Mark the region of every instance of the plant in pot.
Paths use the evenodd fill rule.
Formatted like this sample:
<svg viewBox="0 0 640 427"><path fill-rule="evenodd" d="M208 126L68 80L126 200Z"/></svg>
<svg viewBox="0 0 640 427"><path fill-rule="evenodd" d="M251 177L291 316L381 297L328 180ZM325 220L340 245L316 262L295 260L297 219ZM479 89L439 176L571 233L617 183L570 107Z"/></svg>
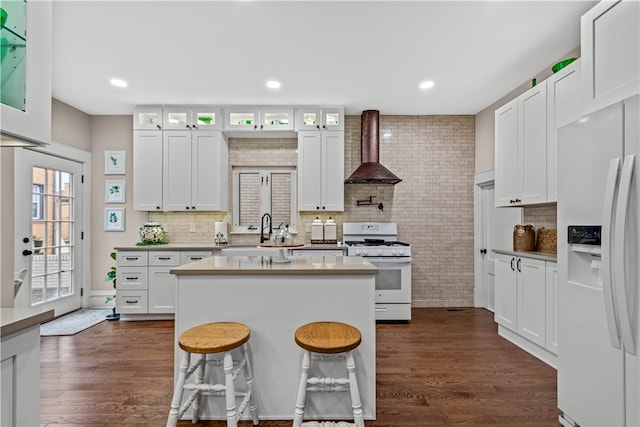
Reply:
<svg viewBox="0 0 640 427"><path fill-rule="evenodd" d="M105 282L112 282L114 289L116 289L116 266L111 266L107 273L105 278ZM118 320L121 315L115 312L116 308L115 309L115 305L111 314L107 315L107 320ZM106 297L106 302L107 304L116 298L116 295ZM116 260L116 252L111 252L110 255L112 259Z"/></svg>

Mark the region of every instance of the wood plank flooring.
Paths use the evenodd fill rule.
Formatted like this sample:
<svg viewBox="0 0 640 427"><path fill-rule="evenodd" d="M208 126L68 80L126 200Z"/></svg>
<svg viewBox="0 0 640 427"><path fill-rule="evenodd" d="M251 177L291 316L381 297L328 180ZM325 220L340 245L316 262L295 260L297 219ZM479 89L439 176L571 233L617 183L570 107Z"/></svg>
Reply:
<svg viewBox="0 0 640 427"><path fill-rule="evenodd" d="M497 328L492 313L482 309L466 309L462 311L448 311L442 308L417 308L412 311L413 320L408 324L377 324L377 420L365 422L367 427L404 427L449 425L490 426L559 426L556 397L556 371L497 335ZM173 355L173 321L125 322L105 321L74 336L41 338L41 426L81 426L102 427L125 426L165 426L172 393ZM266 427L291 426L291 421L261 421L260 425ZM196 425L221 427L227 424L219 421L204 421ZM240 426L251 426L251 421L241 421ZM179 425L192 425L190 421L181 421Z"/></svg>

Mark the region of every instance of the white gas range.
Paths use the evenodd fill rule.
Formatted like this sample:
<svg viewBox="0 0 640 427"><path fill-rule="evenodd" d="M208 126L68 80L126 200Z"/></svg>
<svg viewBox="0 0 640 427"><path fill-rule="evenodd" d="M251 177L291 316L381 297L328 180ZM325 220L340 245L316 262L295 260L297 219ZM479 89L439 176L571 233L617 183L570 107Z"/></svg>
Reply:
<svg viewBox="0 0 640 427"><path fill-rule="evenodd" d="M410 244L397 241L397 223L369 222L343 223L343 237L347 250L347 256L360 256L364 257L378 268L379 272L376 278L376 320L411 320L411 249Z"/></svg>

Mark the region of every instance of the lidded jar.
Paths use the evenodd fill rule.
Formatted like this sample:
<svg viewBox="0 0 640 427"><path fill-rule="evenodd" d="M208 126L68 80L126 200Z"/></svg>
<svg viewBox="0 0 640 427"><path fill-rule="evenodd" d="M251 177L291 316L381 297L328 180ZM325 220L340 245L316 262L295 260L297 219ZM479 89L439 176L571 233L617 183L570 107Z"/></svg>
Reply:
<svg viewBox="0 0 640 427"><path fill-rule="evenodd" d="M514 225L513 239L514 251L535 251L535 233L533 225Z"/></svg>
<svg viewBox="0 0 640 427"><path fill-rule="evenodd" d="M146 222L142 228L140 228L139 232L142 242L147 243L159 243L163 240L165 231L163 227L157 222L153 221Z"/></svg>

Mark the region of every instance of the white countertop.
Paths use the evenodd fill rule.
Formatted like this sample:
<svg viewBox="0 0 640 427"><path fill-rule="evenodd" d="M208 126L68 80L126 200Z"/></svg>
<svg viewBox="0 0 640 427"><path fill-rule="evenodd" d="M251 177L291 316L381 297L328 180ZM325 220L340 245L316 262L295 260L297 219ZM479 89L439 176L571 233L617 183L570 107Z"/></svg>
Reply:
<svg viewBox="0 0 640 427"><path fill-rule="evenodd" d="M285 263L277 263L272 261L271 257L265 256L213 256L172 269L169 273L177 275L296 275L304 274L321 275L356 274L377 274L378 269L368 261L361 257L320 256L301 256L291 257L291 262Z"/></svg>
<svg viewBox="0 0 640 427"><path fill-rule="evenodd" d="M494 249L493 252L496 253L517 256L536 259L542 260L546 261L557 262L557 255L549 253L533 251L532 252L516 251L510 250Z"/></svg>
<svg viewBox="0 0 640 427"><path fill-rule="evenodd" d="M4 337L8 335L50 320L54 318L54 309L34 308L0 308L0 318L1 328L0 336Z"/></svg>
<svg viewBox="0 0 640 427"><path fill-rule="evenodd" d="M225 248L250 247L259 248L258 243L254 246L248 245L235 245L231 244L225 245L208 244L202 243L183 243L179 244L169 243L168 244L152 245L147 245L139 246L134 244L132 245L114 247L114 250L118 251L166 251L185 250L189 251L208 250L216 251ZM324 250L331 249L342 250L347 248L343 245L339 246L336 244L306 244L302 246L289 249L296 250L302 249L307 250Z"/></svg>

